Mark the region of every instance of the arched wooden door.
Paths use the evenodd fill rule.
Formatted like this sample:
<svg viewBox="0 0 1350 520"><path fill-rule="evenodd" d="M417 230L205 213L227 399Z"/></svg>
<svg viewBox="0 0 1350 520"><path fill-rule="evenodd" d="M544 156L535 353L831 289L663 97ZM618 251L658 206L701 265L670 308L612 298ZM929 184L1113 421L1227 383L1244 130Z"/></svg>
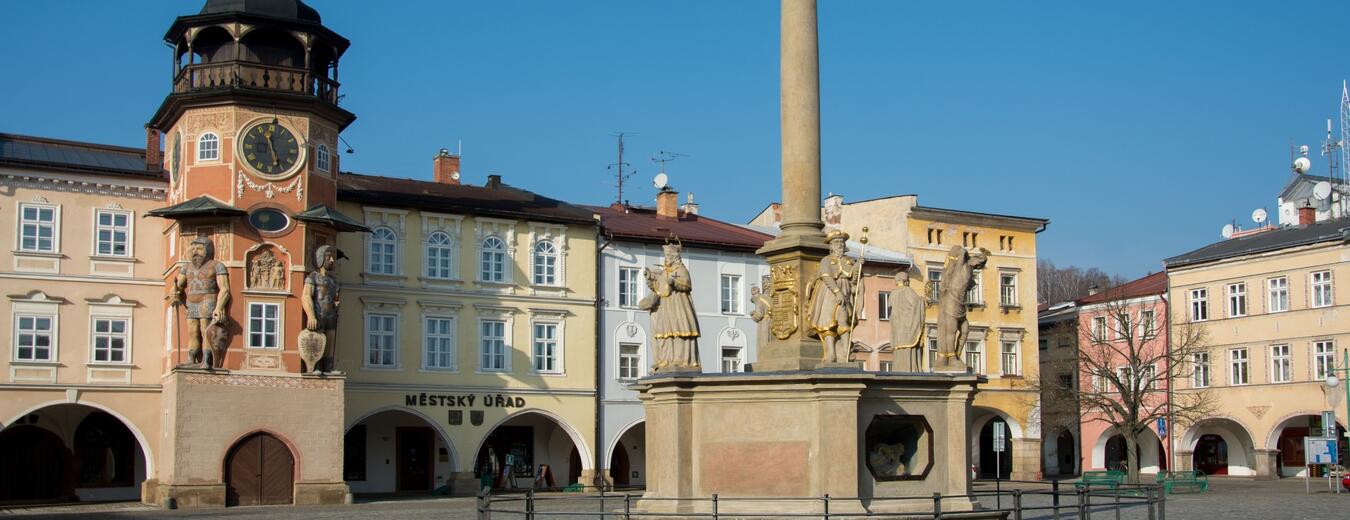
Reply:
<svg viewBox="0 0 1350 520"><path fill-rule="evenodd" d="M74 496L74 477L70 462L70 455L61 439L50 431L36 426L20 425L0 432L0 502L62 500Z"/></svg>
<svg viewBox="0 0 1350 520"><path fill-rule="evenodd" d="M251 435L238 442L227 455L225 462L225 477L227 488L227 505L277 505L293 503L294 459L286 445L270 434L260 432Z"/></svg>

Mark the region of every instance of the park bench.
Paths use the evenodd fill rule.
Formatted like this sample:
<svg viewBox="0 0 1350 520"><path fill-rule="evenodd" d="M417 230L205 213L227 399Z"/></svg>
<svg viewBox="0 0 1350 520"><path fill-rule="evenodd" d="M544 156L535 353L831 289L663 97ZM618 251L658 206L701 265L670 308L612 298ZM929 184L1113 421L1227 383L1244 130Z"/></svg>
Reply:
<svg viewBox="0 0 1350 520"><path fill-rule="evenodd" d="M1206 491L1208 487L1208 480L1206 475L1202 471L1194 470L1187 471L1161 471L1157 474L1156 482L1162 486L1165 493L1173 493L1176 488L1185 488L1200 492Z"/></svg>
<svg viewBox="0 0 1350 520"><path fill-rule="evenodd" d="M1100 470L1098 471L1084 471L1082 477L1078 480L1074 482L1075 489L1080 489L1098 487L1104 487L1115 490L1125 481L1125 473L1117 470Z"/></svg>

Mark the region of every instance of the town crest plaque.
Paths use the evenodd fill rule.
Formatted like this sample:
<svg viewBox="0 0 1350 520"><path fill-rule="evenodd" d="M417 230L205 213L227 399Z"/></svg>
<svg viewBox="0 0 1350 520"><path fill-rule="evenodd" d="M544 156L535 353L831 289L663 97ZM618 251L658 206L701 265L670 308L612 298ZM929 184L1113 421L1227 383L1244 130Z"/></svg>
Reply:
<svg viewBox="0 0 1350 520"><path fill-rule="evenodd" d="M785 340L791 337L798 328L798 300L796 278L796 268L792 265L781 265L773 268L771 275L771 281L773 288L770 298L771 331L778 340Z"/></svg>

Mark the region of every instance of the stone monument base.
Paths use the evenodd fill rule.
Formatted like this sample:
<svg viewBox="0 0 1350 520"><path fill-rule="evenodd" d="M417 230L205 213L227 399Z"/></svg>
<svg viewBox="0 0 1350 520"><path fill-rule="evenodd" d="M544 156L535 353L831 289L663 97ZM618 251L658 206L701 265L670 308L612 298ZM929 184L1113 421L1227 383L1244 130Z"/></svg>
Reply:
<svg viewBox="0 0 1350 520"><path fill-rule="evenodd" d="M830 370L733 374L664 374L641 379L638 384L646 413L648 488L637 507L647 513L711 513L711 496L718 495L718 513L821 513L825 494L830 496L830 513L931 512L933 494L966 495L970 489L968 456L970 407L980 376L965 374L883 373L834 369ZM943 513L978 512L979 504L965 497L942 499ZM889 500L885 497L929 497L918 500Z"/></svg>

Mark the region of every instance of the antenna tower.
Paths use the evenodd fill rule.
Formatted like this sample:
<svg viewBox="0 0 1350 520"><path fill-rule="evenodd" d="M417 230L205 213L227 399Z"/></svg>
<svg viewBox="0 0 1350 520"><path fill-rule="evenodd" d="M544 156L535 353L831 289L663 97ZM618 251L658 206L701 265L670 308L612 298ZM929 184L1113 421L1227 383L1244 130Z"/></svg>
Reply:
<svg viewBox="0 0 1350 520"><path fill-rule="evenodd" d="M1350 90L1347 90L1347 82L1343 79L1342 95L1340 101L1340 139L1339 143L1340 159L1340 163L1342 166L1342 182L1350 182L1350 174L1345 171L1346 165L1350 163Z"/></svg>
<svg viewBox="0 0 1350 520"><path fill-rule="evenodd" d="M625 173L625 167L631 167L631 165L623 160L624 148L624 137L627 135L636 135L632 133L619 132L614 134L617 138L617 162L607 165L607 170L611 170L616 171L616 176L617 196L616 203L620 204L624 204L623 191L623 187L625 180L635 174L637 170L631 170Z"/></svg>

